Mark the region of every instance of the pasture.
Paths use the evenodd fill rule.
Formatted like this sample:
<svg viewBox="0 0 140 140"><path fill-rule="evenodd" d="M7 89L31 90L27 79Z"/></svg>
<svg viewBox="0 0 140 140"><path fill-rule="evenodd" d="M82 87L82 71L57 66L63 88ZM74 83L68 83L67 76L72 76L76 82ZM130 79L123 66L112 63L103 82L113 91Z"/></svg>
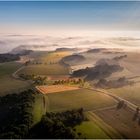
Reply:
<svg viewBox="0 0 140 140"><path fill-rule="evenodd" d="M77 133L81 133L80 138L96 139L105 139L114 138L112 139L116 138L115 139L119 138L123 138L120 133L119 133L112 127L106 123L99 117L94 113L91 111L87 111L89 112L85 112L86 118L87 116L88 121L84 121L83 123L78 126L75 127Z"/></svg>
<svg viewBox="0 0 140 140"><path fill-rule="evenodd" d="M30 86L30 84L24 81L19 80L15 79L12 77L12 73L16 71L17 69L21 67L21 64L19 63L13 62L10 62L6 63L1 63L0 66L0 96L1 96L12 93L12 92L16 92L24 90Z"/></svg>
<svg viewBox="0 0 140 140"><path fill-rule="evenodd" d="M39 54L36 58L34 55L34 60L27 66L22 70L18 73L21 74L21 73L25 74L29 74L42 75L65 75L69 74L69 69L66 65L60 64L60 59L69 54L69 52L47 52L45 53L39 53ZM33 57L31 56L30 56L31 58Z"/></svg>
<svg viewBox="0 0 140 140"><path fill-rule="evenodd" d="M61 52L53 51L55 52L48 52L46 55L45 53L41 55L39 55L41 56L36 59L39 61L41 61L46 63L50 63L50 62L54 63L58 63L62 58L71 54L73 52L67 51L61 51L63 52L59 51Z"/></svg>
<svg viewBox="0 0 140 140"><path fill-rule="evenodd" d="M109 136L96 124L92 121L86 121L81 124L75 127L77 133L81 133L80 138L82 139L86 138L87 139L109 139Z"/></svg>
<svg viewBox="0 0 140 140"><path fill-rule="evenodd" d="M42 64L37 64L39 65L31 65L27 66L18 73L18 74L22 74L20 73L27 75L25 74L29 74L32 75L30 74L39 75L65 75L69 74L69 70L68 67L64 66L60 64L50 64L46 65Z"/></svg>
<svg viewBox="0 0 140 140"><path fill-rule="evenodd" d="M48 102L49 104L47 96L45 96L41 94L36 94L35 96L34 94L35 100L33 106L32 112L33 118L33 124L34 124L38 123L41 119L42 117L46 112L47 111L49 110L49 106Z"/></svg>
<svg viewBox="0 0 140 140"><path fill-rule="evenodd" d="M59 92L51 94L47 94L49 101L49 105L50 111L58 112L61 111L74 109L78 108L82 108L86 111L88 110L92 110L101 108L115 105L117 103L110 97L105 95L98 92L87 89L79 89L77 90L67 91Z"/></svg>

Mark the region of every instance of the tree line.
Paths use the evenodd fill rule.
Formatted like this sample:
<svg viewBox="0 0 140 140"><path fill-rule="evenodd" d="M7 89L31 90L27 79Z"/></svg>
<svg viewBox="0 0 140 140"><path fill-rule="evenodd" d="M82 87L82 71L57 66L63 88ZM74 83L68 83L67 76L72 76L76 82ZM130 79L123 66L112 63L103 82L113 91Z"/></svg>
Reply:
<svg viewBox="0 0 140 140"><path fill-rule="evenodd" d="M69 79L59 80L55 80L53 84L55 85L66 84L81 84L85 82L85 80L78 78L80 79L71 78L73 79Z"/></svg>
<svg viewBox="0 0 140 140"><path fill-rule="evenodd" d="M45 76L40 76L32 74L25 74L21 73L23 74L19 74L19 77L25 80L32 80L33 81L35 85L42 85L46 84L46 81L47 77Z"/></svg>

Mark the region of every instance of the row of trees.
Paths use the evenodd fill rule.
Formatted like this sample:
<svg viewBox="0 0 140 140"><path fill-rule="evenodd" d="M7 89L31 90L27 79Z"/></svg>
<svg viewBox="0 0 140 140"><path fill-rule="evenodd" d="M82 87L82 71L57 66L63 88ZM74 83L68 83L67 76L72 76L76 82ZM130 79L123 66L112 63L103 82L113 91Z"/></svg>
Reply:
<svg viewBox="0 0 140 140"><path fill-rule="evenodd" d="M82 79L77 79L71 78L73 79L60 80L53 81L55 82L53 83L54 85L67 84L80 84L86 82Z"/></svg>
<svg viewBox="0 0 140 140"><path fill-rule="evenodd" d="M26 74L22 74L18 75L21 76L19 77L25 80L31 80L35 83L34 84L38 85L42 85L46 84L46 81L47 77L45 76L36 76L33 74L30 75Z"/></svg>
<svg viewBox="0 0 140 140"><path fill-rule="evenodd" d="M33 62L29 60L30 61L26 61L25 64L25 66L32 65L43 65L41 64L47 65L58 64L58 62L54 62L52 61L48 62L44 62L34 61Z"/></svg>
<svg viewBox="0 0 140 140"><path fill-rule="evenodd" d="M7 53L3 54L0 54L0 63L8 62L15 61L19 60L20 58L20 56L16 54L12 54Z"/></svg>
<svg viewBox="0 0 140 140"><path fill-rule="evenodd" d="M120 100L117 105L117 109L125 108L127 105L124 100Z"/></svg>

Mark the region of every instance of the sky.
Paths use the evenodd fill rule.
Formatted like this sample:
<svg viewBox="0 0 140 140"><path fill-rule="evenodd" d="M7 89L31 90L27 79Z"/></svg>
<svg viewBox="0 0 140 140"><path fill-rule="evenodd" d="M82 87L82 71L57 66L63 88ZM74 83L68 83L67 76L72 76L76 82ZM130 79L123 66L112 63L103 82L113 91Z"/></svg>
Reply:
<svg viewBox="0 0 140 140"><path fill-rule="evenodd" d="M54 32L58 34L61 32L68 32L82 31L80 30L87 31L92 31L90 30L99 31L103 31L101 30L110 31L139 31L140 29L140 1L117 1L115 2L111 1L105 2L107 1L97 1L99 2L91 1L87 1L89 2L83 1L76 1L78 2L73 1L61 2L62 1L57 2L41 1L43 2L35 1L26 2L28 1L21 2L15 1L13 2L0 2L0 34L17 34L21 33L36 34L44 34Z"/></svg>

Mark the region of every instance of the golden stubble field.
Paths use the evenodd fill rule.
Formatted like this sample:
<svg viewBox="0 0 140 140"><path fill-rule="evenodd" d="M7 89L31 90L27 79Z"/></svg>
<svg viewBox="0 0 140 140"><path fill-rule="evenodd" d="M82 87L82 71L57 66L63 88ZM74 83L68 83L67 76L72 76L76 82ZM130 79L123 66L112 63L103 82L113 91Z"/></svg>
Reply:
<svg viewBox="0 0 140 140"><path fill-rule="evenodd" d="M48 85L44 86L36 86L36 89L40 91L41 93L46 94L54 93L59 92L57 93L61 92L60 93L63 91L68 91L80 89L79 87L75 86L60 85L52 85L46 86Z"/></svg>

